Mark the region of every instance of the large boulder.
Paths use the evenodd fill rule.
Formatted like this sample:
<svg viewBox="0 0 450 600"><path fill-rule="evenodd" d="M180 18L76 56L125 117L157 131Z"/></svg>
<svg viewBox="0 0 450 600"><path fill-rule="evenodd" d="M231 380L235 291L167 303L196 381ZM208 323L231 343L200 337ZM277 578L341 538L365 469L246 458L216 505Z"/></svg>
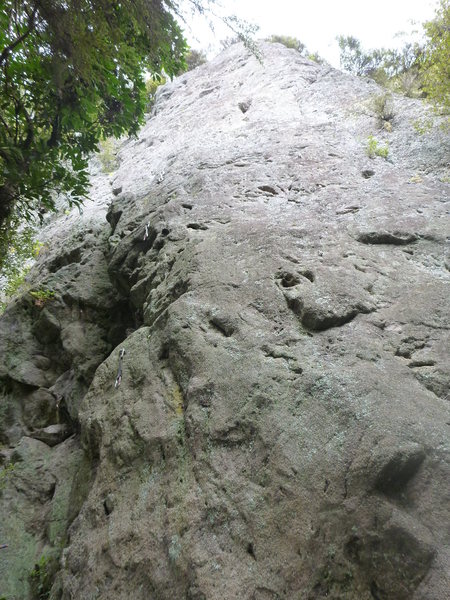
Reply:
<svg viewBox="0 0 450 600"><path fill-rule="evenodd" d="M223 600L309 600L325 598L356 600L442 600L448 592L448 453L448 332L449 264L446 260L444 211L449 185L443 182L449 143L438 127L421 138L413 123L427 112L421 101L395 96L392 131L380 131L372 100L383 92L377 85L316 64L277 44L262 44L262 64L238 43L212 61L162 87L154 112L137 139L125 141L119 152L120 165L112 178L108 221L74 249L67 243L43 261L36 276L51 282L58 294L54 304L28 308L27 320L15 331L9 308L0 332L11 348L16 334L19 341L0 374L22 411L13 408L5 464L16 461L23 443L55 457L72 444L79 449L65 489L74 506L63 510L66 535L50 599ZM389 142L389 159L367 157L367 139L372 133ZM36 494L51 507L50 488L44 477ZM34 561L44 541L33 534ZM46 369L31 356L50 358ZM56 412L60 426L44 421ZM56 398L41 409L44 395Z"/></svg>

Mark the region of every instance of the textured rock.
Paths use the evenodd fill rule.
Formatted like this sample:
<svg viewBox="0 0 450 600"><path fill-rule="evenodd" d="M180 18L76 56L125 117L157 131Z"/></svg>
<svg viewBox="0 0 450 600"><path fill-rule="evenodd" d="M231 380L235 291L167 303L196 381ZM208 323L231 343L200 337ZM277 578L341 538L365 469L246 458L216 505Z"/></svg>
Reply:
<svg viewBox="0 0 450 600"><path fill-rule="evenodd" d="M425 110L421 102L395 96L393 130L382 134L389 140L390 160L366 157L367 135L377 132L377 116L369 110L379 86L315 64L278 44L265 44L263 66L239 45L160 89L153 115L136 139L125 141L118 154L120 165L111 182L107 225L95 212L68 235L69 221L59 226L65 245L55 244L36 268L34 281L55 291L55 299L37 308L26 295L8 309L0 325L1 348L9 348L0 368L9 408L1 434L5 442L4 460L34 464L38 452L64 461L68 447L78 449L63 485L60 548L65 546L50 598L240 600L345 598L351 600L442 600L448 591L448 453L448 271L445 255L445 206L449 186L441 182L449 146L439 129L420 138L412 124ZM49 469L39 485L30 478L31 491L8 487L6 507L38 500L54 512ZM32 529L29 556L37 560L44 543L53 551L57 545ZM76 435L50 448L41 432ZM104 185L93 185L102 206Z"/></svg>

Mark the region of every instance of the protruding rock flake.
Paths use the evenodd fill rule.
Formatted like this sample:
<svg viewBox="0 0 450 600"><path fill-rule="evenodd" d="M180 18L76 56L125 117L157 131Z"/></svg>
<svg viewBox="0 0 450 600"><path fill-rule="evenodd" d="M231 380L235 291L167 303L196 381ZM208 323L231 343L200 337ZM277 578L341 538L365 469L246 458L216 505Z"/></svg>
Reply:
<svg viewBox="0 0 450 600"><path fill-rule="evenodd" d="M427 112L422 101L396 96L392 130L379 132L376 117L364 108L381 90L376 84L310 61L279 44L261 43L262 64L239 43L231 46L212 61L160 87L154 108L138 137L121 142L113 175L92 171L92 191L83 216L61 215L42 231L45 248L31 271L28 289L8 306L0 322L0 599L33 600L36 586L51 600L439 600L449 597L448 405L450 384L449 343L449 263L446 254L448 184L441 181L448 161L448 139L439 127L420 136L412 123ZM367 139L373 134L389 145L389 159L366 156ZM47 290L37 302L30 290Z"/></svg>

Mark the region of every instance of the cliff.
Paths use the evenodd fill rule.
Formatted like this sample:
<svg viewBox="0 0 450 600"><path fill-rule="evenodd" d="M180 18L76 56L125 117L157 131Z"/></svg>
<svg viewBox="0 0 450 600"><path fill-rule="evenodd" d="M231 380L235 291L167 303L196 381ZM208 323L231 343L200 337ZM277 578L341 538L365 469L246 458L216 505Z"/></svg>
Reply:
<svg viewBox="0 0 450 600"><path fill-rule="evenodd" d="M111 175L94 172L91 198L83 215L62 215L42 232L45 247L30 276L29 288L8 307L0 322L1 438L0 545L0 595L10 600L111 600L309 600L327 598L354 600L443 600L450 589L448 573L448 386L450 381L448 319L450 260L445 257L448 141L439 128L420 136L412 124L427 112L421 101L394 96L392 115L377 113L375 100L384 92L375 84L314 63L277 44L262 44L262 65L238 43L210 62L161 87L154 111L138 137L120 145L117 170ZM370 134L379 140L371 159L367 152ZM388 156L376 154L388 142Z"/></svg>

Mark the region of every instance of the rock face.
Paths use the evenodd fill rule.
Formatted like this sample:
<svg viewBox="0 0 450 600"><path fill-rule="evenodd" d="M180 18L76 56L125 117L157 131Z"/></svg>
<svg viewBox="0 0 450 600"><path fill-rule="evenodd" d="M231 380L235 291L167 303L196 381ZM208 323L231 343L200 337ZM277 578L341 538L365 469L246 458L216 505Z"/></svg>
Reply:
<svg viewBox="0 0 450 600"><path fill-rule="evenodd" d="M278 44L263 44L263 65L236 44L213 61L162 87L154 113L137 139L122 144L119 167L111 179L107 224L101 210L78 220L57 221L48 234L49 250L36 265L31 283L35 288L52 290L55 296L39 304L27 292L8 308L0 323L1 379L3 383L2 458L0 544L0 595L15 600L39 597L39 585L54 600L177 600L309 600L327 598L354 600L443 600L449 591L448 516L448 335L449 261L445 254L445 206L449 186L441 181L449 148L440 129L420 137L411 125L425 110L420 101L397 97L391 131L381 133L371 103L382 91L378 86L311 62ZM370 133L389 140L389 159L367 157L365 146Z"/></svg>

